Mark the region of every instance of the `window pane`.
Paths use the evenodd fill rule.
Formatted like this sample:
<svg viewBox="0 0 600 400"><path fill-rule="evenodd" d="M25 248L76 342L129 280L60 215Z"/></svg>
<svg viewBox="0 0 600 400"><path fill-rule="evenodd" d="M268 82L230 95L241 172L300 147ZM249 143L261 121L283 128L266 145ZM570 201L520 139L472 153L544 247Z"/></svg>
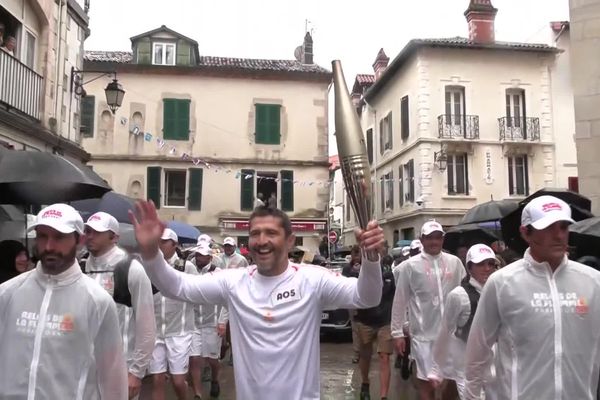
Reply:
<svg viewBox="0 0 600 400"><path fill-rule="evenodd" d="M186 177L186 171L165 171L166 183L166 204L164 205L171 206L185 206Z"/></svg>
<svg viewBox="0 0 600 400"><path fill-rule="evenodd" d="M465 176L464 155L455 156L456 166L456 193L465 193Z"/></svg>
<svg viewBox="0 0 600 400"><path fill-rule="evenodd" d="M445 93L445 112L447 116L451 115L452 113L452 102L451 98L452 96L451 92L447 91Z"/></svg>
<svg viewBox="0 0 600 400"><path fill-rule="evenodd" d="M514 183L514 169L513 162L514 158L512 157L508 157L508 168L509 188L509 192L510 196L515 194Z"/></svg>
<svg viewBox="0 0 600 400"><path fill-rule="evenodd" d="M524 165L524 158L522 157L515 157L516 182L517 188L517 194L522 195L526 194L525 193L525 189L524 178L525 174Z"/></svg>
<svg viewBox="0 0 600 400"><path fill-rule="evenodd" d="M447 179L448 193L452 195L455 191L454 182L454 167L455 169L454 156L452 155L448 155L447 158Z"/></svg>
<svg viewBox="0 0 600 400"><path fill-rule="evenodd" d="M154 47L154 64L163 64L163 46L159 44L156 44Z"/></svg>
<svg viewBox="0 0 600 400"><path fill-rule="evenodd" d="M35 36L33 36L30 32L26 32L26 49L25 62L28 67L34 69L35 51Z"/></svg>
<svg viewBox="0 0 600 400"><path fill-rule="evenodd" d="M174 60L175 54L175 46L173 45L166 45L166 59L165 64L169 65L173 65L175 64Z"/></svg>

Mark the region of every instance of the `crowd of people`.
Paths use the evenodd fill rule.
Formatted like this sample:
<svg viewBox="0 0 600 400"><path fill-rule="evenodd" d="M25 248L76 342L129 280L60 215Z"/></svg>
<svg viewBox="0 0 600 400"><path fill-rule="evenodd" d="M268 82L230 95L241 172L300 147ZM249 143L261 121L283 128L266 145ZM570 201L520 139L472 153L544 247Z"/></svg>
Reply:
<svg viewBox="0 0 600 400"><path fill-rule="evenodd" d="M0 242L2 261L0 296L0 399L133 399L139 396L143 377L150 377L153 399L164 399L168 383L179 399L186 399L191 388L195 399L202 399L204 370L210 378L210 397L220 396L219 377L224 350L229 347L238 399L316 399L320 398L319 331L322 309L341 308L351 309L355 355L361 378L360 399L371 399L369 375L374 351L379 359L380 397L388 399L394 354L405 379L413 370L419 400L448 399L596 399L600 372L600 318L594 310L600 296L600 272L567 258L568 226L572 222L569 205L556 198L543 195L529 202L522 212L520 232L529 247L521 259L506 265L493 248L478 242L456 256L443 251L444 229L437 221L424 222L419 239L406 248L385 255L383 233L375 221L356 233L357 245L352 248L349 263L339 275L325 268L290 261L294 238L289 217L279 209L261 205L251 213L246 257L239 252L234 238L225 238L222 254L216 255L211 237L202 234L194 247L182 254L177 235L160 220L152 202L140 201L132 217L139 253L131 254L118 247L119 225L113 216L99 211L84 223L79 213L67 204L55 204L41 210L31 228L36 231L34 268L26 248L16 241ZM82 243L89 255L78 260Z"/></svg>

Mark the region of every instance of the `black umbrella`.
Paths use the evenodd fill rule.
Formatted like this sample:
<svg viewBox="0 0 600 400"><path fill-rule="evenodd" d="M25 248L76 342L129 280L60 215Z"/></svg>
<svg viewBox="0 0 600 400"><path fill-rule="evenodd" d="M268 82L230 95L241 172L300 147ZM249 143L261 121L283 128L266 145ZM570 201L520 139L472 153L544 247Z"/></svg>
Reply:
<svg viewBox="0 0 600 400"><path fill-rule="evenodd" d="M489 245L501 239L498 231L472 223L474 224L460 224L447 229L445 234L443 248L453 253L454 253L459 246L465 246L469 247L475 244L481 243Z"/></svg>
<svg viewBox="0 0 600 400"><path fill-rule="evenodd" d="M572 217L575 221L580 221L594 216L590 211L591 207L591 201L586 197L574 192L564 189L559 189L545 188L531 195L519 203L519 208L508 215L501 220L502 234L503 239L507 246L518 253L523 254L529 245L522 239L519 229L521 225L521 214L524 207L534 198L544 195L550 195L558 198L566 202L571 207Z"/></svg>
<svg viewBox="0 0 600 400"><path fill-rule="evenodd" d="M125 223L130 223L128 212L130 210L135 213L135 204L136 200L130 197L111 191L104 194L101 198L80 200L71 202L71 206L79 212L84 220L86 220L93 214L100 211L105 212L115 217L118 222Z"/></svg>
<svg viewBox="0 0 600 400"><path fill-rule="evenodd" d="M507 199L509 200L490 201L477 205L468 210L461 220L460 225L466 224L499 220L513 211L518 208L518 201Z"/></svg>
<svg viewBox="0 0 600 400"><path fill-rule="evenodd" d="M600 217L594 217L582 220L573 224L569 228L570 232L569 239L569 243L576 248L577 257L588 255L600 256Z"/></svg>
<svg viewBox="0 0 600 400"><path fill-rule="evenodd" d="M7 150L0 150L0 204L42 205L91 198L98 198L111 189L105 181L88 167L78 162L69 160L61 156L43 152Z"/></svg>

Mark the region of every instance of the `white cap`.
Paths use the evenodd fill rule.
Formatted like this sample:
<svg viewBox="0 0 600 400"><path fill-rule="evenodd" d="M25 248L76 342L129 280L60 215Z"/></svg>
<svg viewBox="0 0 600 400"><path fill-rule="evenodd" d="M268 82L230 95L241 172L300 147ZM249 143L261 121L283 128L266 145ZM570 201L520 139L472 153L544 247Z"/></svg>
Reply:
<svg viewBox="0 0 600 400"><path fill-rule="evenodd" d="M414 241L413 239L410 245L410 249L415 250L413 249L417 249L421 250L422 248L422 244L420 240L416 239Z"/></svg>
<svg viewBox="0 0 600 400"><path fill-rule="evenodd" d="M434 232L438 231L444 234L444 232L443 228L439 222L435 221L428 221L423 224L421 231L421 235L423 236L427 236Z"/></svg>
<svg viewBox="0 0 600 400"><path fill-rule="evenodd" d="M193 250L196 253L200 253L200 254L205 256L213 254L211 249L206 242L195 247Z"/></svg>
<svg viewBox="0 0 600 400"><path fill-rule="evenodd" d="M466 255L466 260L467 264L470 262L477 264L489 259L495 259L495 254L493 250L488 246L484 244L477 244L472 246L471 246Z"/></svg>
<svg viewBox="0 0 600 400"><path fill-rule="evenodd" d="M226 245L236 246L236 242L234 238L230 237L226 237L224 240L223 244Z"/></svg>
<svg viewBox="0 0 600 400"><path fill-rule="evenodd" d="M161 237L161 240L171 240L175 243L177 244L178 242L178 238L177 234L171 229L167 228L166 229L165 228Z"/></svg>
<svg viewBox="0 0 600 400"><path fill-rule="evenodd" d="M532 225L537 230L541 230L546 228L555 222L564 221L574 223L574 221L571 217L571 210L568 204L562 200L552 196L540 196L530 201L523 209L521 217L521 225L524 226Z"/></svg>
<svg viewBox="0 0 600 400"><path fill-rule="evenodd" d="M103 212L97 212L88 218L87 222L84 224L87 226L98 232L102 232L111 231L118 235L119 233L119 224L117 220L111 215L107 213Z"/></svg>
<svg viewBox="0 0 600 400"><path fill-rule="evenodd" d="M76 232L83 235L84 226L83 221L79 213L72 207L68 205L59 203L59 204L50 205L39 212L37 216L34 224L28 227L28 232L38 226L47 226L65 234Z"/></svg>
<svg viewBox="0 0 600 400"><path fill-rule="evenodd" d="M410 247L408 246L404 246L401 251L402 256L408 256L410 253Z"/></svg>
<svg viewBox="0 0 600 400"><path fill-rule="evenodd" d="M210 245L211 241L212 243L212 238L208 235L206 234L202 234L198 237L197 241L197 245L206 244Z"/></svg>

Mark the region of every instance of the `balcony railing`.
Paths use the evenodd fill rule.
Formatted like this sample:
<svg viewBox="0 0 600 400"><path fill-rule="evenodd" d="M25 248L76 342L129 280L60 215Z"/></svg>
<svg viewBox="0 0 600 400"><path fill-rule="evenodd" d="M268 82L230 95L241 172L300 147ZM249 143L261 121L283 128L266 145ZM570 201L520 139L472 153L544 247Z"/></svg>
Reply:
<svg viewBox="0 0 600 400"><path fill-rule="evenodd" d="M0 102L25 114L39 121L40 99L43 83L43 78L29 67L22 63L16 58L11 56L7 52L0 50Z"/></svg>
<svg viewBox="0 0 600 400"><path fill-rule="evenodd" d="M438 124L439 138L444 139L469 139L467 140L479 139L479 115L457 115L443 114L438 116Z"/></svg>
<svg viewBox="0 0 600 400"><path fill-rule="evenodd" d="M539 118L523 117L518 118L512 117L502 117L498 118L499 124L499 133L501 141L515 141L519 142L530 141L540 141L540 131Z"/></svg>

